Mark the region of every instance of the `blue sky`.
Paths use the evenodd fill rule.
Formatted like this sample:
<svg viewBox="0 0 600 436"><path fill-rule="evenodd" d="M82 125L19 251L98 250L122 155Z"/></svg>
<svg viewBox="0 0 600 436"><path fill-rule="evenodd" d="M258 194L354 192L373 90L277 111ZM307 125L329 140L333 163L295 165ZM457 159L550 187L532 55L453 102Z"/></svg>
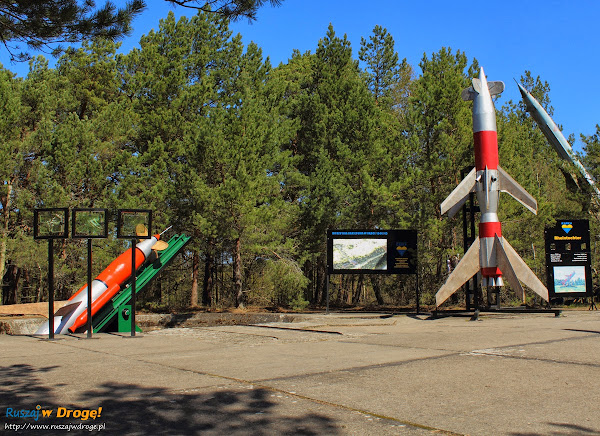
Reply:
<svg viewBox="0 0 600 436"><path fill-rule="evenodd" d="M406 58L420 75L418 64L425 54L429 57L444 46L465 52L470 62L475 57L484 68L489 80L505 81L506 89L498 105L510 99L517 102L520 96L513 78L518 79L527 70L549 83L551 103L554 108L553 120L562 127L566 137L573 132L577 137L574 149L581 150L579 134L592 135L600 121L600 87L597 80L600 70L600 37L598 33L600 18L600 2L593 0L562 1L556 0L451 1L445 0L416 1L388 0L284 0L280 7L265 6L259 11L257 20L252 23L242 20L231 25L233 32L242 34L245 43L255 41L274 65L287 61L294 49L314 52L320 39L324 37L330 22L338 36L346 34L352 45L356 59L361 37L369 38L375 25L384 26L394 38L399 58ZM137 45L141 36L158 27L158 22L172 9L177 16L185 15L192 16L193 12L180 7L173 8L165 0L147 0L148 8L134 23L135 32L123 41L121 51L126 52ZM5 54L0 52L0 60L5 67L21 76L27 75L27 65L10 64Z"/></svg>

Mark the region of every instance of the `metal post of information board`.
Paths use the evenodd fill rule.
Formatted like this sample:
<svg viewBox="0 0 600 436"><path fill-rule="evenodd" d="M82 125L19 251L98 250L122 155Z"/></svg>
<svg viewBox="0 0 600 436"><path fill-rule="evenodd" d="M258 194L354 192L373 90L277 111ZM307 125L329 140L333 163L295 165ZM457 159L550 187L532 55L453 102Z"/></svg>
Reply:
<svg viewBox="0 0 600 436"><path fill-rule="evenodd" d="M92 281L92 239L87 239L87 253L88 259L87 268L87 339L92 338Z"/></svg>
<svg viewBox="0 0 600 436"><path fill-rule="evenodd" d="M54 339L54 284L53 280L54 276L53 245L53 239L48 239L48 289L49 295L48 300L49 316L48 314L49 326L49 339Z"/></svg>
<svg viewBox="0 0 600 436"><path fill-rule="evenodd" d="M87 293L86 321L87 339L91 339L93 335L93 321L92 306L94 295L94 285L92 279L92 257L93 239L104 239L108 238L108 210L96 208L76 208L72 210L72 237L75 239L83 239L87 240Z"/></svg>
<svg viewBox="0 0 600 436"><path fill-rule="evenodd" d="M330 290L330 274L326 274L326 314L329 314L329 308Z"/></svg>
<svg viewBox="0 0 600 436"><path fill-rule="evenodd" d="M152 213L150 210L134 209L120 209L118 212L117 238L129 239L131 244L131 261L130 284L130 318L131 326L130 337L136 337L136 270L137 263L136 259L138 247L136 242L140 239L151 239L152 219ZM144 255L142 251L140 253L141 258L140 262L144 261Z"/></svg>
<svg viewBox="0 0 600 436"><path fill-rule="evenodd" d="M131 277L131 286L130 284L131 292L130 302L131 306L131 317L130 315L131 323L131 336L135 338L136 332L135 318L136 310L136 249L137 251L136 243L136 239L131 239L132 254Z"/></svg>
<svg viewBox="0 0 600 436"><path fill-rule="evenodd" d="M54 239L66 239L68 236L68 208L36 208L34 211L34 240L44 239L48 239L48 335L48 339L54 339L55 332L54 313Z"/></svg>

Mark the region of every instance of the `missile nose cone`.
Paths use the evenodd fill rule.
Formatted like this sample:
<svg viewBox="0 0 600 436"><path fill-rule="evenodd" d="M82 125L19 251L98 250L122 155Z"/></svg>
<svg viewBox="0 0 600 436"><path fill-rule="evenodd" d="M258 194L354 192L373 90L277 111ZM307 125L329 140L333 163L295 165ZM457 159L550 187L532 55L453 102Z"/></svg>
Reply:
<svg viewBox="0 0 600 436"><path fill-rule="evenodd" d="M479 80L481 85L480 86L480 93L484 93L489 94L489 90L487 82L487 79L484 72L483 67L480 68L480 73Z"/></svg>
<svg viewBox="0 0 600 436"><path fill-rule="evenodd" d="M536 110L536 106L534 102L534 100L532 96L521 84L517 82L522 99L527 109L534 117L535 119ZM538 123L539 125L539 119L538 121L537 119Z"/></svg>

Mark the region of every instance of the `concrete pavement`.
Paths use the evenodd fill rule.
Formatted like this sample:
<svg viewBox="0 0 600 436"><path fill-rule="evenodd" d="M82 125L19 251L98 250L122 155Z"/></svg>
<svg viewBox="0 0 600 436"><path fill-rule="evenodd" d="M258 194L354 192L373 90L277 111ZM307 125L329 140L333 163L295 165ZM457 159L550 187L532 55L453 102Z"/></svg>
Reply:
<svg viewBox="0 0 600 436"><path fill-rule="evenodd" d="M40 429L33 425L73 425L71 434L91 433L149 435L227 434L406 435L443 434L496 435L600 435L600 316L599 312L565 311L559 319L550 314L488 314L475 321L462 317L431 319L427 316L359 314L301 315L293 322L265 324L261 326L229 326L161 329L131 339L125 335L99 334L89 341L84 335L62 337L54 342L29 336L0 335L0 426L17 434L65 434L66 428ZM38 404L41 410L52 411L51 417L14 416L17 411L35 411ZM89 418L92 410L101 416Z"/></svg>

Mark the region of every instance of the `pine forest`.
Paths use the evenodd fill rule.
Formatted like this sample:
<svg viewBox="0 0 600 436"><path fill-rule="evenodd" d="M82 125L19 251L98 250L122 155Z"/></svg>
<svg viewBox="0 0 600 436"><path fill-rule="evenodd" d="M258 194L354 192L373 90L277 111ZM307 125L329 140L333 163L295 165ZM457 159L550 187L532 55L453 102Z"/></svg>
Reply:
<svg viewBox="0 0 600 436"><path fill-rule="evenodd" d="M151 208L156 234L169 226L193 238L187 248L139 297L138 306L150 310L180 310L198 306L214 309L251 306L297 310L324 306L326 282L326 235L328 229L415 229L418 233L421 304L433 306L435 294L448 275L448 261L464 255L462 213L451 219L440 214L440 204L462 179L461 171L473 164L472 105L459 97L479 71L478 61L449 46L423 55L419 65L409 65L394 49L394 37L378 25L354 47L330 25L314 50L304 53L294 51L287 62L274 67L258 46L230 32L226 18L201 12L191 18L168 16L140 40L140 47L120 55L118 43L97 39L65 52L51 69L43 55L30 60L28 76L19 79L8 69L0 68L0 237L1 304L47 302L48 255L45 243L33 239L33 208ZM501 196L500 218L504 235L536 274L545 283L544 228L563 218L590 220L593 267L597 270L598 201L579 172L556 153L519 100L496 105L500 163L539 202L536 216L507 195ZM411 306L415 305L415 276L333 275L330 282L331 304L338 307ZM67 299L86 282L86 252L84 240L65 239L55 242L55 300ZM94 271L95 275L129 245L112 236L94 243ZM594 178L600 176L600 129L593 136L580 136L584 144L580 159ZM525 70L519 80L552 115L549 83ZM514 299L509 289L502 298Z"/></svg>

